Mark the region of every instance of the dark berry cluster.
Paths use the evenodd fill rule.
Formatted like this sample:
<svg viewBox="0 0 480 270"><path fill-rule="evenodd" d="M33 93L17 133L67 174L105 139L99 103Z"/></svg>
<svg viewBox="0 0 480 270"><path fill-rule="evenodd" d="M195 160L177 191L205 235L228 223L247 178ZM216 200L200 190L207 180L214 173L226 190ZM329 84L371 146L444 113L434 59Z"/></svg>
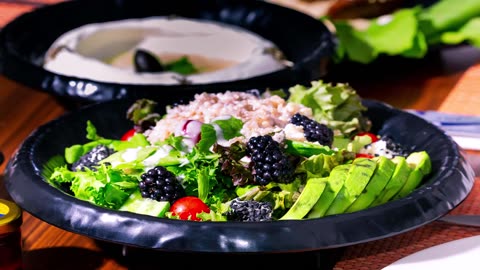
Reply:
<svg viewBox="0 0 480 270"><path fill-rule="evenodd" d="M311 142L317 142L322 145L331 147L332 145L334 135L332 130L327 126L305 116L297 113L291 118L290 122L295 125L302 126L304 131L304 135L307 140Z"/></svg>
<svg viewBox="0 0 480 270"><path fill-rule="evenodd" d="M141 193L142 197L147 198L153 199L159 201L168 201L171 203L180 198L185 196L185 191L183 187L173 173L169 171L164 167L160 166L156 166L145 173L141 175L141 181L139 182L139 186Z"/></svg>
<svg viewBox="0 0 480 270"><path fill-rule="evenodd" d="M80 159L72 164L72 170L75 171L80 171L85 169L86 168L93 170L95 170L95 166L98 166L99 161L100 161L104 159L114 153L114 150L107 147L103 145L98 145L88 152L82 156L81 155Z"/></svg>
<svg viewBox="0 0 480 270"><path fill-rule="evenodd" d="M247 144L247 154L251 157L252 163L251 163L255 180L259 185L266 185L271 182L289 183L294 180L293 175L294 168L286 154L282 150L279 143L276 141L269 135L264 135L250 138Z"/></svg>
<svg viewBox="0 0 480 270"><path fill-rule="evenodd" d="M268 202L260 202L251 200L243 201L237 198L232 201L230 205L230 209L227 213L227 219L233 221L268 221L272 220L272 205Z"/></svg>

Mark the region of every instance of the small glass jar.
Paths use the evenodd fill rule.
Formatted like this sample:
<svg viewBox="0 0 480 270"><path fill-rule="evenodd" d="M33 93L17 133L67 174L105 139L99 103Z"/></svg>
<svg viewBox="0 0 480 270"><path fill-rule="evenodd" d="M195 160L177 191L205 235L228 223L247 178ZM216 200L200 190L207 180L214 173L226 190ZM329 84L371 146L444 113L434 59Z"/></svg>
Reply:
<svg viewBox="0 0 480 270"><path fill-rule="evenodd" d="M22 225L22 210L16 204L11 201L0 199L0 269L5 270L19 270L23 269L22 252L21 225Z"/></svg>

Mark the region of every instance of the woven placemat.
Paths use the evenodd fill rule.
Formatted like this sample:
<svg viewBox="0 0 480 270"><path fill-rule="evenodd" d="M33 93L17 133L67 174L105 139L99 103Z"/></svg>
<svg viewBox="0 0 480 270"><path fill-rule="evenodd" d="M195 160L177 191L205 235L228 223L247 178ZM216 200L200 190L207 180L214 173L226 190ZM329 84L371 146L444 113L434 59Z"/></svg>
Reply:
<svg viewBox="0 0 480 270"><path fill-rule="evenodd" d="M335 265L334 270L372 270L381 269L398 260L404 257L427 248L437 245L471 236L480 235L480 228L453 225L435 221L432 223L422 227L399 235L384 239L356 245L346 248L345 252L337 264ZM477 177L477 181L467 199L449 214L480 214L480 185Z"/></svg>
<svg viewBox="0 0 480 270"><path fill-rule="evenodd" d="M480 115L480 63L471 67L465 72L439 108L438 110L444 112L456 113L468 115Z"/></svg>

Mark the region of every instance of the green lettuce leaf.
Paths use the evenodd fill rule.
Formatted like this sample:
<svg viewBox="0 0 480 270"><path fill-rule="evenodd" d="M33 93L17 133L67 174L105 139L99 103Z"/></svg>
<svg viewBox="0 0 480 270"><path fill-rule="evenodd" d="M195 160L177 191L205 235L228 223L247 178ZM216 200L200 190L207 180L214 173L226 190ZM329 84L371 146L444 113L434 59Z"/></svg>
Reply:
<svg viewBox="0 0 480 270"><path fill-rule="evenodd" d="M57 167L48 180L51 183L56 186L68 183L70 184L70 189L76 198L87 201L100 206L117 210L138 187L138 179L131 175L126 174L120 170L113 169L109 166L101 165L97 171L87 170L75 172L68 170L66 166Z"/></svg>
<svg viewBox="0 0 480 270"><path fill-rule="evenodd" d="M344 163L345 161L344 157L341 152L338 152L333 155L329 155L321 154L309 157L309 158L304 160L297 166L296 171L297 174L306 174L306 179L315 178L320 178L328 176L330 172L334 167Z"/></svg>
<svg viewBox="0 0 480 270"><path fill-rule="evenodd" d="M209 124L203 124L201 128L201 138L199 142L195 146L199 151L204 152L209 152L211 147L219 140L229 140L235 137L241 136L240 132L243 126L243 121L235 117L231 117L227 119L216 120ZM221 133L223 136L223 138L217 138L217 132L214 125L221 129Z"/></svg>
<svg viewBox="0 0 480 270"><path fill-rule="evenodd" d="M467 42L475 46L480 48L480 17L476 17L478 18L474 18L468 22L456 32L448 32L442 33L441 37L441 41L446 44L450 44L454 45L462 43Z"/></svg>
<svg viewBox="0 0 480 270"><path fill-rule="evenodd" d="M308 157L315 155L322 154L333 154L334 152L330 147L321 145L319 143L305 142L286 140L286 150L285 148L286 153Z"/></svg>
<svg viewBox="0 0 480 270"><path fill-rule="evenodd" d="M333 58L336 63L346 60L366 64L371 63L381 55L398 56L410 58L421 58L425 56L431 45L468 43L479 48L478 25L476 21L480 16L480 0L440 0L427 7L418 6L400 9L391 14L372 19L367 19L365 28L354 27L350 21L340 20L332 20L339 43ZM327 21L328 18L321 18Z"/></svg>
<svg viewBox="0 0 480 270"><path fill-rule="evenodd" d="M235 137L241 136L240 132L243 126L243 121L239 119L234 117L231 117L227 119L217 120L213 121L214 124L218 125L221 129L225 140L229 140Z"/></svg>
<svg viewBox="0 0 480 270"><path fill-rule="evenodd" d="M472 19L476 17L480 17L480 1L476 0L442 0L437 2L429 7L424 9L419 15L419 23L421 31L424 33L428 40L436 40L442 33L456 31L459 29Z"/></svg>
<svg viewBox="0 0 480 270"><path fill-rule="evenodd" d="M217 140L217 137L215 129L212 124L203 124L201 127L201 137L200 141L194 146L201 152L205 153L209 152L210 147L214 145Z"/></svg>
<svg viewBox="0 0 480 270"><path fill-rule="evenodd" d="M334 56L334 62L340 62L346 59L356 62L363 63L369 63L378 57L378 52L372 47L367 38L362 31L355 29L349 22L343 21L334 21L336 35L339 41L339 43Z"/></svg>
<svg viewBox="0 0 480 270"><path fill-rule="evenodd" d="M368 109L361 103L361 99L354 89L347 84L339 83L335 85L329 83L325 83L321 80L312 82L310 89L302 85L297 85L289 88L290 95L288 101L305 105L312 108L314 119L321 123L325 124L334 130L336 135L342 135L349 136L354 133L360 131L367 131L370 127L367 121L362 114Z"/></svg>
<svg viewBox="0 0 480 270"><path fill-rule="evenodd" d="M184 75L188 75L193 74L198 72L198 70L186 56L178 59L178 60L167 63L164 66L165 70L166 70L178 73Z"/></svg>
<svg viewBox="0 0 480 270"><path fill-rule="evenodd" d="M70 164L75 162L82 156L90 151L95 147L99 145L104 145L116 151L121 151L126 149L150 145L150 143L143 134L137 133L132 136L130 140L126 141L119 140L115 139L108 139L98 135L97 130L91 121L88 120L86 130L86 138L91 141L84 144L77 144L66 148L64 153L66 162Z"/></svg>
<svg viewBox="0 0 480 270"><path fill-rule="evenodd" d="M362 33L367 37L367 41L378 54L383 53L389 55L398 55L412 48L415 42L418 29L416 14L417 14L417 9L402 9L395 12L390 16L383 16L373 20L367 29Z"/></svg>

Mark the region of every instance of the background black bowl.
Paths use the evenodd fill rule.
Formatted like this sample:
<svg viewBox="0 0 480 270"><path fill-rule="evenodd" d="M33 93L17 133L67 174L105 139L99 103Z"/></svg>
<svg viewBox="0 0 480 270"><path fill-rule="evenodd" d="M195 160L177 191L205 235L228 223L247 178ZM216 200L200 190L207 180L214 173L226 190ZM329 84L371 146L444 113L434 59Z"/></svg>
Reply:
<svg viewBox="0 0 480 270"><path fill-rule="evenodd" d="M258 252L269 253L323 250L346 246L392 236L420 227L444 215L465 199L473 186L474 172L453 140L437 127L418 117L373 100L363 100L368 109L368 115L374 123L373 130L379 134L387 134L400 143L415 150L426 150L432 158L432 173L419 188L404 198L362 211L306 220L292 220L252 223L226 222L200 222L163 219L126 212L121 212L102 208L85 201L79 200L49 185L41 176L42 167L53 155L63 155L65 146L86 142L85 135L86 120L91 120L97 128L99 134L105 137L118 138L132 125L125 117L125 112L133 101L126 99L118 99L104 103L89 105L67 114L36 129L23 143L7 164L5 179L6 187L12 198L26 211L46 222L63 229L101 240L129 246L159 250L222 253L243 253ZM176 102L168 96L159 101L160 106Z"/></svg>
<svg viewBox="0 0 480 270"><path fill-rule="evenodd" d="M81 1L69 1L41 8L20 16L7 25L0 33L0 72L9 78L36 89L72 100L89 102L123 98L154 97L169 95L187 95L193 92L212 92L226 89L241 90L257 87L282 87L300 83L308 83L325 75L328 61L334 51L335 41L333 36L322 22L300 12L262 1L248 0L186 0L164 1L136 0L83 0ZM173 14L184 17L210 20L242 27L260 35L276 44L295 65L291 68L286 68L279 71L242 80L204 84L187 85L183 86L119 84L95 81L52 73L42 67L44 55L51 44L62 34L72 29L89 23L155 16L164 16Z"/></svg>

